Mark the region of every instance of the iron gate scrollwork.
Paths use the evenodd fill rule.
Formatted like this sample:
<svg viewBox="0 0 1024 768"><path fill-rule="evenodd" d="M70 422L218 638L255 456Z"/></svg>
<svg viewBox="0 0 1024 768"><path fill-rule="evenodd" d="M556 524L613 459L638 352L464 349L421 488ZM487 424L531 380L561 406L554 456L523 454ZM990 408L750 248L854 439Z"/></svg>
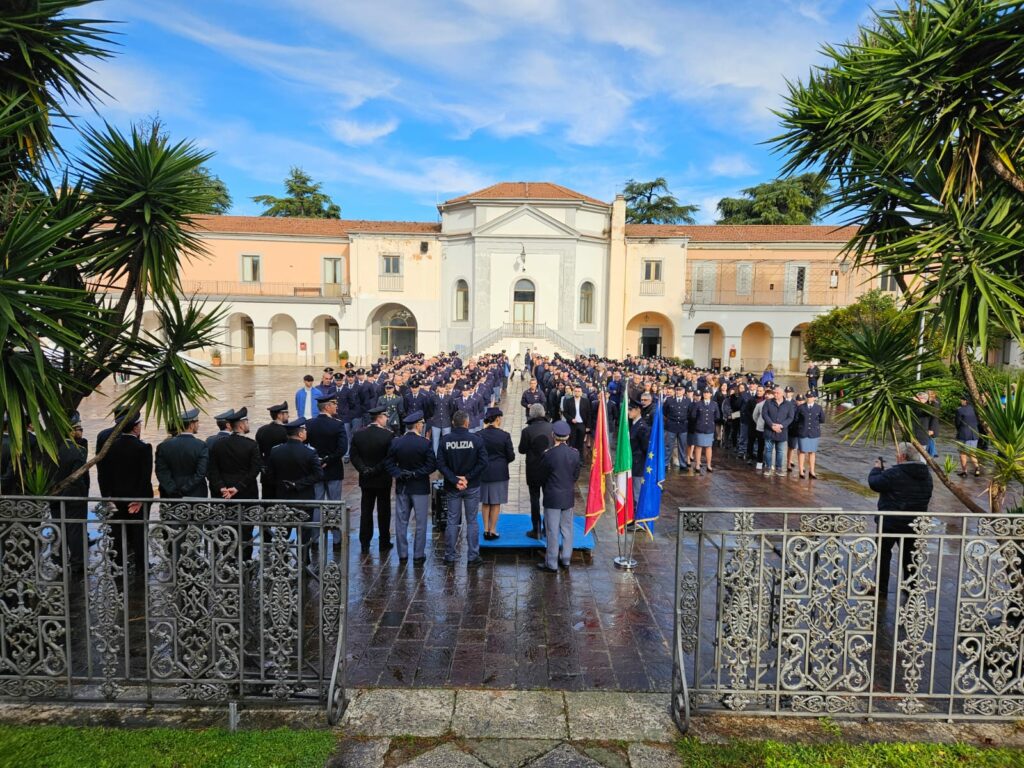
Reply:
<svg viewBox="0 0 1024 768"><path fill-rule="evenodd" d="M1019 718L1024 714L1024 520L1010 517L783 509L700 509L680 509L676 561L676 627L672 704L675 721L685 731L691 711L713 711L942 719ZM893 586L885 596L879 593L882 568L891 569ZM882 563L888 540L901 553ZM883 528L883 518L898 518L900 525Z"/></svg>
<svg viewBox="0 0 1024 768"><path fill-rule="evenodd" d="M336 723L346 705L344 640L347 617L349 514L339 502L180 500L146 500L150 515L116 520L103 500L9 497L0 502L0 697L86 701L157 702L265 702L316 703L324 706L330 721ZM76 568L64 543L72 526L79 526L86 542L83 568ZM131 528L143 528L145 563L123 562ZM71 502L94 509L89 520L67 517L64 505Z"/></svg>

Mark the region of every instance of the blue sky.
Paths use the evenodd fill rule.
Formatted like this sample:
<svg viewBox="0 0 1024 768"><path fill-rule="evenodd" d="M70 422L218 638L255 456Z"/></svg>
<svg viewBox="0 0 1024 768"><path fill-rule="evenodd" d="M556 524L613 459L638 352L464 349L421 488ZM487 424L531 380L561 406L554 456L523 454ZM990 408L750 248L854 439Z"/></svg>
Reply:
<svg viewBox="0 0 1024 768"><path fill-rule="evenodd" d="M863 0L645 0L636 3L608 0L272 0L103 0L85 10L119 22L119 55L96 66L96 81L111 94L98 112L119 127L158 113L174 138L188 137L217 154L209 165L228 185L235 202L232 213L254 215L262 209L249 199L259 193L280 194L290 165L299 165L321 182L347 218L437 220L435 203L498 181L549 180L610 201L629 177L641 180L664 176L678 199L700 205L699 221L711 223L717 199L776 176L781 160L760 143L779 131L770 109L781 105L786 80L802 77L819 58L822 43L847 41L871 13Z"/></svg>

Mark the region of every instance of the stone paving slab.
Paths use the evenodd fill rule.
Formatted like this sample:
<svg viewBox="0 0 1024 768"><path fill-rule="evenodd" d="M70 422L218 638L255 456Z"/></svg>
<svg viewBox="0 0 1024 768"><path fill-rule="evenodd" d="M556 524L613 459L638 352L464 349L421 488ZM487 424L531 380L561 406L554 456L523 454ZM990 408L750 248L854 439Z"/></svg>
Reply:
<svg viewBox="0 0 1024 768"><path fill-rule="evenodd" d="M562 744L530 764L528 768L604 768L600 763L582 754L569 744Z"/></svg>
<svg viewBox="0 0 1024 768"><path fill-rule="evenodd" d="M390 739L344 740L339 749L326 763L325 768L383 768L385 758L390 747Z"/></svg>
<svg viewBox="0 0 1024 768"><path fill-rule="evenodd" d="M465 746L478 758L490 768L521 768L526 765L532 760L548 752L558 746L559 742L555 740L517 739L485 739L466 741Z"/></svg>
<svg viewBox="0 0 1024 768"><path fill-rule="evenodd" d="M439 737L449 732L456 695L456 691L433 689L404 690L390 689L378 689L360 691L351 702L342 721L342 726L345 732L354 734L380 737L406 735L424 737Z"/></svg>
<svg viewBox="0 0 1024 768"><path fill-rule="evenodd" d="M561 692L547 691L482 691L460 690L456 697L454 715L452 719L452 730L455 735L468 738L491 738L564 739L568 737L568 728L566 720L565 701Z"/></svg>
<svg viewBox="0 0 1024 768"><path fill-rule="evenodd" d="M602 692L579 692L566 695L570 739L574 741L594 739L632 741L671 742L679 738L679 733L669 713L669 696L661 694Z"/></svg>
<svg viewBox="0 0 1024 768"><path fill-rule="evenodd" d="M406 768L488 768L481 761L454 745L449 743L428 751L422 754L405 764Z"/></svg>

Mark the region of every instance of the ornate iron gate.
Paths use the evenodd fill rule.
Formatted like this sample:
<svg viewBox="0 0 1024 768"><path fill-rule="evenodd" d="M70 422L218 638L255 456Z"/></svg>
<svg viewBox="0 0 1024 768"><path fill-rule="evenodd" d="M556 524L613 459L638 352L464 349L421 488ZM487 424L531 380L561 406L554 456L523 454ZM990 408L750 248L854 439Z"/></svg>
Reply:
<svg viewBox="0 0 1024 768"><path fill-rule="evenodd" d="M330 722L336 723L345 708L345 630L347 621L349 518L341 502L93 499L5 497L0 506L0 697L76 701L229 703L246 702L307 703L325 706ZM131 562L132 539L140 539L145 555ZM134 501L142 503L140 514L122 515ZM94 509L95 518L86 520L86 510Z"/></svg>
<svg viewBox="0 0 1024 768"><path fill-rule="evenodd" d="M691 710L794 715L962 719L1018 719L1024 716L1024 517L860 512L836 510L680 508L677 532L673 714L681 730L687 730ZM880 595L879 577L891 567L893 588ZM889 556L894 544L901 556Z"/></svg>

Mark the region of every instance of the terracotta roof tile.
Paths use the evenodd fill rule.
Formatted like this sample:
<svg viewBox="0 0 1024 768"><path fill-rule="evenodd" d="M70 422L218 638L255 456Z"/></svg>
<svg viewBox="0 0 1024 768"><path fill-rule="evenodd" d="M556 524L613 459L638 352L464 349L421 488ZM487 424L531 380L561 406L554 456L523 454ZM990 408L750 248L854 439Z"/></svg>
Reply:
<svg viewBox="0 0 1024 768"><path fill-rule="evenodd" d="M481 190L447 200L444 205L475 199L521 199L544 200L577 200L608 207L608 203L582 194L563 186L547 182L501 182Z"/></svg>
<svg viewBox="0 0 1024 768"><path fill-rule="evenodd" d="M624 227L626 236L633 238L654 238L689 237L692 242L829 242L842 243L847 241L856 233L857 228L853 226L819 225L670 225L628 224Z"/></svg>
<svg viewBox="0 0 1024 768"><path fill-rule="evenodd" d="M343 237L351 233L440 234L440 223L426 222L377 221L248 216L212 216L202 215L194 217L198 229L210 232L241 234L270 234L329 237Z"/></svg>

